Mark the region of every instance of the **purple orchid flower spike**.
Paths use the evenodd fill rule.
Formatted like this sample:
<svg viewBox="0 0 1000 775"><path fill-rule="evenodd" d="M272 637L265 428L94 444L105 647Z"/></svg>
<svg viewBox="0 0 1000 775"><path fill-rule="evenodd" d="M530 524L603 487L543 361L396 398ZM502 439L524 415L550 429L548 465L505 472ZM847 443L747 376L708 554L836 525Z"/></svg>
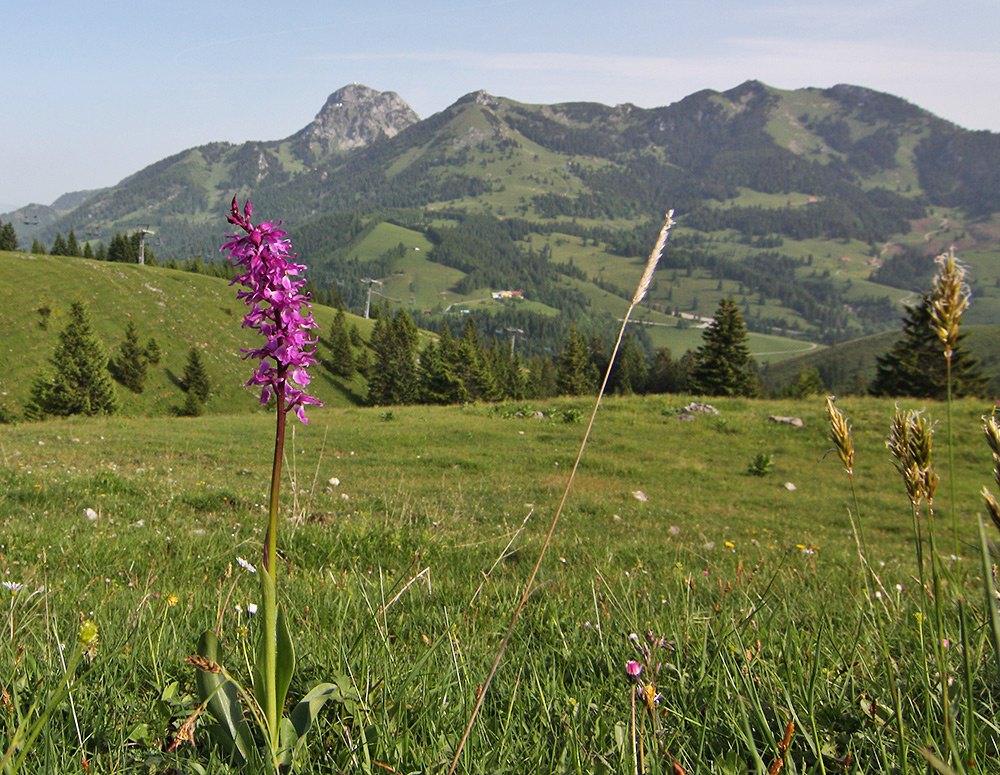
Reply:
<svg viewBox="0 0 1000 775"><path fill-rule="evenodd" d="M244 317L243 325L261 333L267 341L261 347L243 351L243 358L257 358L260 362L245 386L261 387L261 403L265 404L275 395L285 412L294 411L303 424L308 422L305 413L305 405L322 405L319 400L305 392L311 380L306 368L315 364L315 339L308 338L307 331L318 328L311 314L307 295L300 290L307 282L300 276L306 267L293 261L290 242L279 224L263 223L255 226L251 220L253 209L248 198L241 214L238 199L234 196L227 220L246 232L246 236L233 236L221 249L229 252L229 262L246 270L232 281L243 286L237 295L251 309Z"/></svg>

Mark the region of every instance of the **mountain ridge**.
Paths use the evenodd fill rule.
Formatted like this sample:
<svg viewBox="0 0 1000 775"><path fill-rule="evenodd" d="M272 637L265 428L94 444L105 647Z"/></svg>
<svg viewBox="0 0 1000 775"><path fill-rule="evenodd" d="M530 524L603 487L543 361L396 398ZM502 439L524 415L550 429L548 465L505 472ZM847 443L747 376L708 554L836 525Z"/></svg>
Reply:
<svg viewBox="0 0 1000 775"><path fill-rule="evenodd" d="M92 240L108 240L114 231L151 227L163 243L157 255L214 257L232 194L253 198L256 211L284 221L319 287L339 286L348 305L359 306L359 278L401 275L415 288L432 272L449 279L428 297L487 295L500 280L525 291L542 312L581 322L603 292L626 298L631 262L644 258L666 208L676 209L678 226L662 261L671 277L648 302L671 325L682 310L704 316L722 293L738 297L756 331L799 331L811 339L830 343L889 329L899 320L899 300L924 280L929 257L955 243L976 269L979 324L1000 318L1000 297L990 283L1000 280L993 254L1000 232L991 219L1000 207L1000 134L967 131L895 96L852 84L782 91L752 79L726 91L703 90L658 108L579 102L533 105L475 90L422 121L398 95L352 84L332 93L311 124L282 140L209 144L187 149L147 167L33 229L45 239L72 229ZM427 242L419 266L397 246L364 238L364 229L387 219L404 227ZM404 282L397 298L417 299Z"/></svg>

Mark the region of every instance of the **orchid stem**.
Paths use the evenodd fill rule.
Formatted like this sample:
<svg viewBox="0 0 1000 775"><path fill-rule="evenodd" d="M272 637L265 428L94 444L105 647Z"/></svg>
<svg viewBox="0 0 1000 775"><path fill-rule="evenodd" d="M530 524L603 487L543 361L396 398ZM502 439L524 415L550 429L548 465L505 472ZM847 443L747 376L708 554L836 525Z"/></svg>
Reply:
<svg viewBox="0 0 1000 775"><path fill-rule="evenodd" d="M286 420L284 393L284 369L279 367L279 378L276 390L276 430L269 505L269 520L265 543L264 570L262 581L264 616L263 646L264 652L264 674L261 678L264 685L264 695L263 702L270 748L272 753L278 749L278 719L280 710L277 706L277 602L276 598L277 566L276 550L277 542L279 496Z"/></svg>

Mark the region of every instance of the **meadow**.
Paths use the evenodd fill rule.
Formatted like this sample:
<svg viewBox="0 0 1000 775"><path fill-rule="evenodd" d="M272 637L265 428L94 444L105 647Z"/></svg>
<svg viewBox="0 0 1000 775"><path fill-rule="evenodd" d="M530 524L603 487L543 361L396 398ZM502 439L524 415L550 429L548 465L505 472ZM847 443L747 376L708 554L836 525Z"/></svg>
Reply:
<svg viewBox="0 0 1000 775"><path fill-rule="evenodd" d="M925 748L957 772L990 771L998 766L998 666L990 635L977 516L994 464L980 427L990 407L970 399L954 404L954 480L948 475L943 404L925 404L937 427L935 457L942 479L934 521L942 584L932 587L916 561L913 513L884 443L894 408L892 401L852 397L836 403L854 425L856 499L832 442L824 401L711 400L720 413L678 419L690 396L605 398L550 549L455 771L466 773L757 773L926 772ZM279 576L299 660L290 695L298 698L319 681L335 681L340 692L322 713L301 772L444 773L447 769L567 482L591 406L585 399L561 399L534 405L318 409L287 441ZM264 414L159 419L91 418L5 426L0 433L0 570L2 574L0 755L34 698L43 701L60 679L60 650L84 619L96 623L100 639L32 748L23 772L173 773L233 771L202 714L194 741L168 750L196 706L195 669L186 663L202 630L218 629L230 669L247 675L261 591L247 565L260 566L273 433ZM952 541L949 490L954 484L958 543ZM800 417L801 429L769 420L771 415Z"/></svg>

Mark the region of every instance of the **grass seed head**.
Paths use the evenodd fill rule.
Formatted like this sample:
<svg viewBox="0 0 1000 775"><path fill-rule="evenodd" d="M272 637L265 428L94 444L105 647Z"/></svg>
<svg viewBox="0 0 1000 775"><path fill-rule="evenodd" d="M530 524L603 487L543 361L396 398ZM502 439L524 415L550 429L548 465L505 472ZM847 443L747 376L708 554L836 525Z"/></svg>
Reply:
<svg viewBox="0 0 1000 775"><path fill-rule="evenodd" d="M932 505L939 481L938 475L934 472L932 464L933 434L933 423L921 413L914 410L901 411L897 405L886 444L894 459L894 464L902 476L907 493L912 505L916 508L925 500Z"/></svg>
<svg viewBox="0 0 1000 775"><path fill-rule="evenodd" d="M989 446L992 452L994 461L994 479L1000 487L1000 425L997 421L996 416L992 415L983 417L984 424L983 429ZM1000 506L988 488L984 486L982 492L988 514L996 527L1000 531Z"/></svg>
<svg viewBox="0 0 1000 775"><path fill-rule="evenodd" d="M944 346L944 355L950 360L958 340L960 322L969 305L971 292L966 280L966 269L955 257L953 248L935 259L939 268L935 277L931 301L932 326Z"/></svg>
<svg viewBox="0 0 1000 775"><path fill-rule="evenodd" d="M185 662L192 665L203 672L216 673L222 673L223 669L219 664L205 657L198 655L185 658Z"/></svg>
<svg viewBox="0 0 1000 775"><path fill-rule="evenodd" d="M994 525L1000 532L1000 506L988 488L984 486L982 492L987 511Z"/></svg>
<svg viewBox="0 0 1000 775"><path fill-rule="evenodd" d="M834 405L834 397L829 395L826 399L827 411L831 429L831 438L848 474L853 476L854 446L851 427L842 413Z"/></svg>
<svg viewBox="0 0 1000 775"><path fill-rule="evenodd" d="M1000 425L997 421L995 415L983 416L984 425L983 429L987 439L987 442L995 458L1000 458Z"/></svg>
<svg viewBox="0 0 1000 775"><path fill-rule="evenodd" d="M664 249L669 232L674 224L673 218L674 210L672 209L666 213L664 224L648 260L643 274L638 285L632 301L632 306L637 305L644 297L651 283L653 274Z"/></svg>

